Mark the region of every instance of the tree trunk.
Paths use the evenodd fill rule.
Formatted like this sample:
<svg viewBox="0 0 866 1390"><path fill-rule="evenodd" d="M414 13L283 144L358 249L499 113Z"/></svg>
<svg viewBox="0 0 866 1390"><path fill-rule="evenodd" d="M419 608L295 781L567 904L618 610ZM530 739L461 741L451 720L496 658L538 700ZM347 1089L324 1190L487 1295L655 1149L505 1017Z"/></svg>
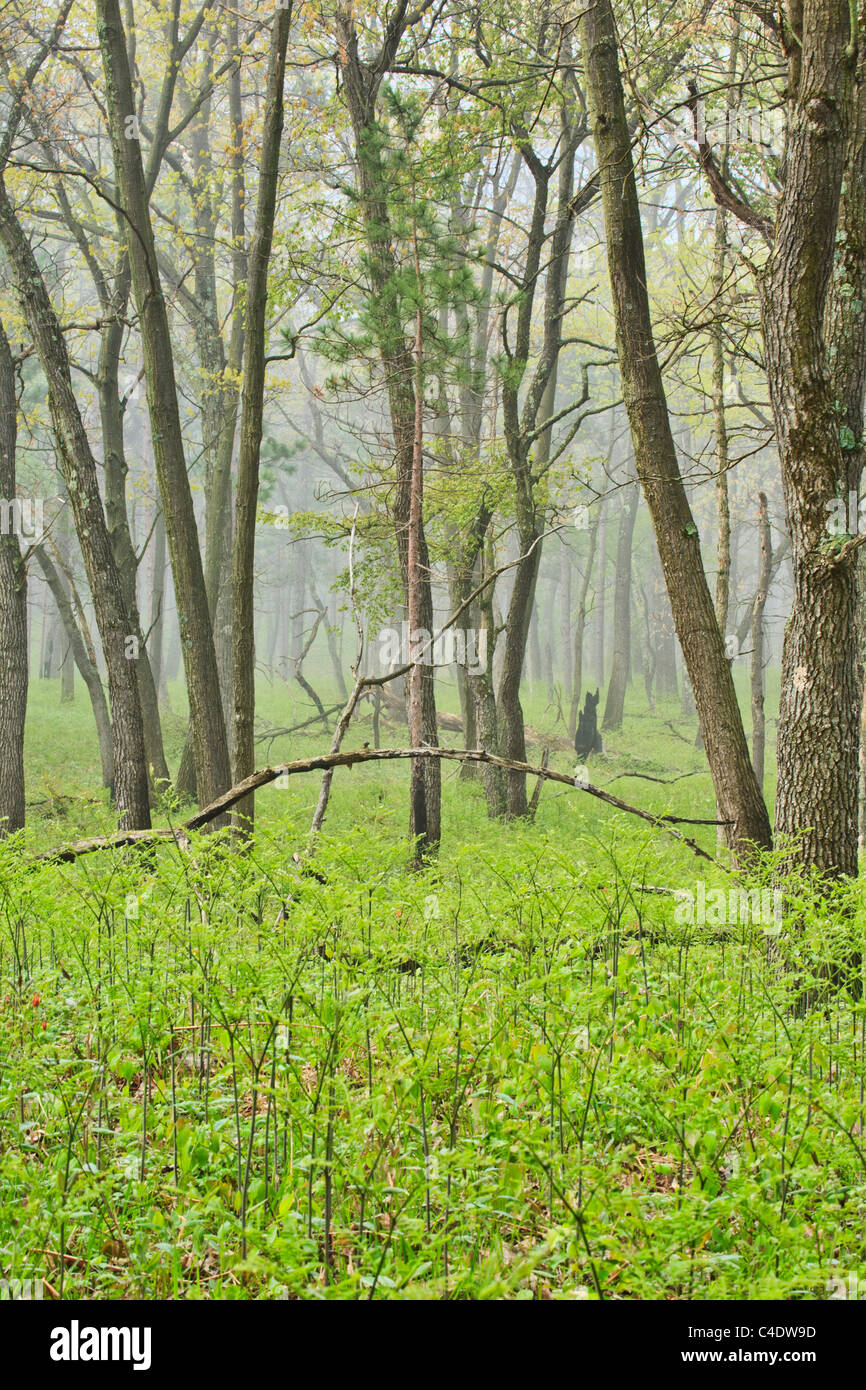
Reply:
<svg viewBox="0 0 866 1390"><path fill-rule="evenodd" d="M656 672L656 660L652 637L652 631L647 593L645 588L642 584L640 588L641 601L644 619L643 668L645 692L650 713L655 713L655 703L653 689Z"/></svg>
<svg viewBox="0 0 866 1390"><path fill-rule="evenodd" d="M751 668L750 673L752 724L752 761L758 783L763 791L764 781L765 737L764 692L764 657L763 620L772 569L772 543L766 494L760 492L759 499L760 563L758 589L753 607L751 637Z"/></svg>
<svg viewBox="0 0 866 1390"><path fill-rule="evenodd" d="M486 650L486 669L482 672L467 675L476 713L477 747L499 756L499 728L493 676L494 646L493 585L489 584L479 596L479 650ZM489 819L503 818L507 812L507 802L505 778L502 768L483 763L481 773ZM492 536L488 533L481 554L486 573L490 574L495 569Z"/></svg>
<svg viewBox="0 0 866 1390"><path fill-rule="evenodd" d="M534 604L530 621L529 644L529 688L531 694L536 684L542 680L542 662L540 640L538 610Z"/></svg>
<svg viewBox="0 0 866 1390"><path fill-rule="evenodd" d="M361 61L355 24L350 6L339 6L335 17L344 95L352 124L358 177L358 195L367 251L367 270L373 331L384 371L394 448L396 483L393 513L397 551L404 597L409 602L408 534L415 427L414 373L411 349L406 341L395 291L397 268L388 202L389 186L381 155L382 134L377 121L377 101L385 67L382 56L372 64ZM423 832L429 847L439 843L441 830L441 771L438 759L424 759L425 817ZM428 549L422 525L419 541L419 574L418 615L422 629L433 632L433 612ZM435 698L434 667L425 664L421 673L424 742L432 747L438 744ZM389 29L388 48L398 42L408 18L405 8ZM410 836L421 833L410 810Z"/></svg>
<svg viewBox="0 0 866 1390"><path fill-rule="evenodd" d="M283 130L285 61L291 16L291 8L277 10L271 27L256 219L250 249L246 304L246 325L232 579L232 637L233 779L236 784L255 770L254 723L255 713L254 572L256 523L266 367L267 303L268 273L276 208L280 148ZM235 806L233 824L252 830L255 800L251 794Z"/></svg>
<svg viewBox="0 0 866 1390"><path fill-rule="evenodd" d="M234 64L227 76L230 127L231 311L228 351L224 344L217 289L218 199L223 177L214 165L209 128L212 102L206 102L192 128L190 142L194 173L196 236L194 251L195 294L191 309L202 379L200 393L205 474L205 586L214 637L228 747L232 753L232 680L231 603L233 529L232 520L231 481L244 346L244 288L248 274L245 219L245 137L239 63ZM238 52L238 11L226 10L226 37L230 52Z"/></svg>
<svg viewBox="0 0 866 1390"><path fill-rule="evenodd" d="M326 606L325 630L329 657L334 678L340 698L345 700L348 694L343 669L340 661L337 638L335 630L337 617L335 596L329 593L327 597L327 605L323 604L315 584L311 584L311 592L314 604L321 610Z"/></svg>
<svg viewBox="0 0 866 1390"><path fill-rule="evenodd" d="M159 702L167 701L167 692L164 657L165 611L166 589L166 545L165 526L160 508L154 521L150 613L150 662L154 685Z"/></svg>
<svg viewBox="0 0 866 1390"><path fill-rule="evenodd" d="M654 566L652 586L651 626L657 688L660 698L672 697L676 699L679 695L676 655L676 643L673 627L673 621L663 577Z"/></svg>
<svg viewBox="0 0 866 1390"><path fill-rule="evenodd" d="M716 490L718 537L717 542L717 571L715 601L716 617L721 634L726 636L730 596L731 556L731 532L728 478L729 448L724 394L725 378L724 339L721 322L721 298L724 282L727 241L725 210L716 208L713 287L718 319L712 330L712 390L716 459Z"/></svg>
<svg viewBox="0 0 866 1390"><path fill-rule="evenodd" d="M617 730L622 727L626 689L629 677L631 646L631 582L633 537L639 499L639 489L635 482L628 487L628 496L621 494L621 507L618 532L614 600L614 621L613 648L610 679L601 728Z"/></svg>
<svg viewBox="0 0 866 1390"><path fill-rule="evenodd" d="M599 525L596 590L596 643L595 674L596 684L601 688L605 683L606 660L606 588L608 509L607 498L603 494L599 503Z"/></svg>
<svg viewBox="0 0 866 1390"><path fill-rule="evenodd" d="M61 691L60 698L60 704L74 703L74 683L75 665L70 646L67 641L64 647L60 668Z"/></svg>
<svg viewBox="0 0 866 1390"><path fill-rule="evenodd" d="M422 577L420 569L420 549L422 530L423 478L424 381L423 374L423 312L420 304L416 313L415 363L414 383L415 415L408 536L408 621L411 641L421 625L422 599ZM411 764L410 798L416 839L414 863L419 867L428 848L426 816L427 812L423 766L423 759L414 759ZM420 748L423 743L422 665L417 661L408 674L408 716L410 747ZM420 294L420 270L415 242L415 272ZM427 652L426 660L432 663L432 652Z"/></svg>
<svg viewBox="0 0 866 1390"><path fill-rule="evenodd" d="M851 34L848 0L824 0L821 5L806 5L789 76L790 99L785 184L778 208L772 257L760 283L765 355L792 549L793 601L783 646L777 761L776 830L781 837L798 837L793 852L801 863L833 874L857 874L858 754L862 678L858 669L856 552L828 553L828 517L839 491L859 484L863 427L864 315L854 302L864 274L864 129L862 84L858 84L856 129L852 131L856 37ZM828 297L837 251L836 290ZM827 358L826 342L832 341L836 359ZM843 178L847 187L840 221Z"/></svg>
<svg viewBox="0 0 866 1390"><path fill-rule="evenodd" d="M188 726L187 733L175 779L175 789L179 797L194 800L198 799L197 788L197 778L194 753L194 743L191 726Z"/></svg>
<svg viewBox="0 0 866 1390"><path fill-rule="evenodd" d="M564 100L560 111L562 148L558 172L556 220L550 237L543 310L543 338L540 359L521 406L517 392L529 355L531 318L545 235L551 168L543 165L525 137L518 146L536 185L523 278L523 291L514 338L514 355L523 365L520 372L503 376L502 393L505 441L515 488L515 513L520 559L516 569L506 621L503 662L497 698L502 755L511 760L526 761L524 717L520 699L520 685L542 551L546 493L552 434L551 416L546 413L555 399L557 365L563 337L569 257L573 230L571 207L574 185L575 156L580 137L573 121L570 100ZM508 770L506 778L509 817L525 816L528 810L525 774Z"/></svg>
<svg viewBox="0 0 866 1390"><path fill-rule="evenodd" d="M492 633L485 628L485 638L490 644L483 673L475 673L482 678L482 685L476 684L469 670L470 664L468 634L476 628L482 608L476 603L465 608L455 626L455 633L462 634L466 663L458 663L457 669L465 748L478 746L479 728L478 721L479 703L492 698L495 718L495 698L492 685L488 688L486 682L492 668L493 644ZM477 572L479 557L483 556L486 531L490 521L490 508L483 501L471 522L467 541L461 546L459 536L453 536L452 541L458 553L449 570L449 590L453 613L463 608L477 587L478 577ZM461 780L474 780L483 775L483 769L462 766L459 775ZM481 597L482 603L491 599L486 590Z"/></svg>
<svg viewBox="0 0 866 1390"><path fill-rule="evenodd" d="M60 464L65 479L97 617L108 675L112 717L115 798L123 829L145 829L150 827L149 782L140 701L134 663L127 659L130 625L98 486L96 465L73 391L66 343L35 257L8 198L5 182L0 176L0 236L12 271L17 294L48 385L48 401Z"/></svg>
<svg viewBox="0 0 866 1390"><path fill-rule="evenodd" d="M130 532L126 495L127 466L124 437L124 412L119 389L119 362L126 325L124 319L128 298L128 261L124 256L111 305L112 318L103 326L96 382L99 400L103 452L104 488L106 521L119 574L124 601L129 618L129 634L138 643L138 654L133 663L138 685L148 766L157 786L169 784L170 776L165 756L156 686L141 626L136 591L138 561Z"/></svg>
<svg viewBox="0 0 866 1390"><path fill-rule="evenodd" d="M599 514L597 510L589 529L589 546L579 594L574 636L573 677L573 689L568 726L568 738L573 742L577 728L579 709L582 697L583 669L583 652L588 594L592 576L599 523Z"/></svg>
<svg viewBox="0 0 866 1390"><path fill-rule="evenodd" d="M727 256L727 214L724 208L716 207L712 283L715 314L711 335L712 359L712 396L716 459L716 494L718 534L715 609L720 632L726 638L730 600L731 558L731 531L728 477L729 461L729 445L725 401L725 360L722 318ZM728 67L729 84L726 103L728 116L734 110L737 96L736 81L739 58L739 14L735 9ZM727 179L730 142L730 119L726 121L721 163L722 176Z"/></svg>
<svg viewBox="0 0 866 1390"><path fill-rule="evenodd" d="M557 638L557 602L560 586L560 573L556 572L551 578L549 585L548 600L548 607L545 614L544 670L548 703L553 704L555 697L554 652L558 645ZM541 602L536 586L536 606Z"/></svg>
<svg viewBox="0 0 866 1390"><path fill-rule="evenodd" d="M755 846L768 847L771 841L769 818L754 774L731 673L702 564L697 531L681 479L652 328L640 214L610 0L596 0L578 19L585 66L593 131L598 156L622 388L630 423L636 468L650 510L676 628L696 700L721 819L728 822L728 843L741 856Z"/></svg>
<svg viewBox="0 0 866 1390"><path fill-rule="evenodd" d="M757 585L746 611L739 623L735 634L737 651L741 651L750 635L754 603L758 593ZM782 562L790 550L790 540L788 536L783 536L779 544L773 549L770 579L767 590L771 588Z"/></svg>
<svg viewBox="0 0 866 1390"><path fill-rule="evenodd" d="M228 788L231 778L211 621L205 589L197 527L182 438L170 330L158 264L141 153L126 43L118 0L97 0L97 28L105 73L108 116L119 199L123 209L134 296L139 318L153 449L174 579L194 745L198 794L205 805Z"/></svg>
<svg viewBox="0 0 866 1390"><path fill-rule="evenodd" d="M572 589L572 557L564 534L561 538L560 553L560 644L563 666L563 696L565 701L571 701L574 688L573 650Z"/></svg>
<svg viewBox="0 0 866 1390"><path fill-rule="evenodd" d="M25 823L24 737L28 684L26 573L18 536L12 528L0 530L0 838L22 829ZM14 365L4 326L0 320L0 495L10 503L16 496L17 401Z"/></svg>

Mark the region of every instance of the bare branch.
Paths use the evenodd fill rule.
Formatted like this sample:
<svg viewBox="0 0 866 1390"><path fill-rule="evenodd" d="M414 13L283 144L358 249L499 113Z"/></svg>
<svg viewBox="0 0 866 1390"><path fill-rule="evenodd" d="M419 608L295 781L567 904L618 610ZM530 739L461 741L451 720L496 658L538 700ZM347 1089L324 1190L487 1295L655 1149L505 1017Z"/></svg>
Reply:
<svg viewBox="0 0 866 1390"><path fill-rule="evenodd" d="M71 862L85 854L105 849L121 848L170 839L182 844L188 835L221 816L246 796L280 777L320 770L331 773L335 767L351 767L358 763L430 758L486 764L552 781L587 794L616 809L635 815L690 848L695 855L711 863L717 862L693 840L682 835L672 827L671 820L636 807L591 784L577 786L571 777L550 769L492 755L483 750L465 750L424 747L403 749L363 749L346 752L333 752L258 770L184 822L181 827L146 831L132 831L80 841L36 857L31 863ZM680 824L704 824L708 822L676 818Z"/></svg>

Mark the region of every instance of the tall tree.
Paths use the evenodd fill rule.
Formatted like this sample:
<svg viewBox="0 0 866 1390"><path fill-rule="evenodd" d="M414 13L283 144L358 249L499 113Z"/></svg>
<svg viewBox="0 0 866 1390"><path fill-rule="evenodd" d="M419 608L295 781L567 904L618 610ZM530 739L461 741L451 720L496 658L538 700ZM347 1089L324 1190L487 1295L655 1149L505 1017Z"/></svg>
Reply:
<svg viewBox="0 0 866 1390"><path fill-rule="evenodd" d="M265 383L268 276L276 208L280 149L283 127L285 62L291 14L291 6L277 9L271 26L261 159L255 225L250 247L246 303L246 324L232 580L232 652L233 772L235 784L254 771L255 657L254 634L254 574L255 540ZM235 822L250 827L255 813L252 794L235 807Z"/></svg>
<svg viewBox="0 0 866 1390"><path fill-rule="evenodd" d="M9 521L16 497L17 403L14 363L4 327L0 320L0 498L3 504L3 523L0 527L0 837L23 828L25 822L24 739L28 683L27 617L26 608L26 572L18 535Z"/></svg>
<svg viewBox="0 0 866 1390"><path fill-rule="evenodd" d="M508 361L501 384L505 441L514 484L516 529L521 558L515 570L505 622L503 662L497 691L501 751L507 759L526 761L526 740L520 688L541 556L546 515L547 481L552 459L551 444L558 361L563 342L569 257L574 224L571 210L576 153L586 133L570 88L560 107L560 141L550 163L539 158L525 129L516 129L517 145L533 183L533 203L521 284L519 288L513 346L507 342L507 321L503 320L503 345ZM543 302L543 340L539 359L522 398L520 390L530 357L534 304L545 252L547 256ZM525 816L528 811L525 774L506 772L507 810L510 816ZM556 209L548 243L545 224L554 172L556 176ZM572 410L585 403L590 393L584 368L582 395ZM572 438L579 427L580 416L569 430Z"/></svg>
<svg viewBox="0 0 866 1390"><path fill-rule="evenodd" d="M17 296L47 383L49 412L60 465L65 480L94 603L108 675L111 704L115 796L123 829L144 829L150 826L149 781L137 680L128 643L130 625L98 485L96 465L72 385L65 339L38 263L6 188L5 170L29 100L33 83L48 55L58 46L71 6L70 0L63 1L50 36L39 44L31 60L14 85L8 105L5 129L0 137L0 236Z"/></svg>
<svg viewBox="0 0 866 1390"><path fill-rule="evenodd" d="M857 6L846 0L804 0L789 9L789 116L784 185L777 212L772 256L760 283L765 354L790 535L794 593L783 649L778 742L776 834L798 837L797 855L805 864L836 873L856 875L858 863L858 763L861 692L857 611L857 557L854 542L828 555L828 514L836 498L858 492L862 470L863 404L866 375L866 320L860 299L866 280L866 94L863 83L864 46L857 29Z"/></svg>
<svg viewBox="0 0 866 1390"><path fill-rule="evenodd" d="M415 368L411 344L407 339L397 287L399 280L379 107L382 83L408 27L416 23L431 5L425 0L417 11L410 11L407 0L399 0L384 27L383 39L376 52L362 59L352 6L340 2L336 14L336 29L344 95L352 125L357 171L357 192L366 246L366 268L370 291L369 315L385 378L394 449L396 480L393 515L397 552L404 595L408 603L409 581L409 536L416 423ZM425 759L423 766L425 801L423 828L416 824L413 803L410 809L410 835L423 834L426 844L435 845L440 839L441 774L438 759ZM434 627L429 554L422 522L418 539L418 615L422 628L432 633ZM424 742L434 747L438 744L433 666L425 662L420 672Z"/></svg>
<svg viewBox="0 0 866 1390"><path fill-rule="evenodd" d="M771 843L770 819L754 774L731 673L702 562L698 534L680 474L651 320L640 212L618 54L615 24L610 0L597 0L580 15L579 28L599 173L623 396L629 418L636 468L650 510L675 625L697 705L721 819L727 823L727 841L740 855Z"/></svg>
<svg viewBox="0 0 866 1390"><path fill-rule="evenodd" d="M0 173L0 237L12 274L14 284L48 387L48 401L61 469L66 483L97 618L108 675L114 750L114 789L123 829L150 827L149 781L140 702L130 637L134 637L123 596L121 580L110 539L98 483L96 464L72 386L65 338L32 249L9 198L4 178Z"/></svg>
<svg viewBox="0 0 866 1390"><path fill-rule="evenodd" d="M753 209L727 182L705 137L698 140L700 161L718 203L761 233L771 246L771 256L758 279L765 358L791 545L793 600L784 640L777 756L776 828L800 863L836 875L855 875L858 867L858 761L862 691L857 614L857 551L866 536L831 537L827 523L836 506L857 498L862 473L866 371L866 89L864 85L866 10L854 0L791 0L781 25L763 17L782 44L787 61L788 114L782 187L774 220ZM848 523L851 533L860 530L856 514Z"/></svg>
<svg viewBox="0 0 866 1390"><path fill-rule="evenodd" d="M206 804L230 786L230 768L215 649L192 496L188 476L179 413L172 341L150 214L149 193L142 160L138 117L134 103L127 46L118 0L97 0L97 27L105 75L107 108L119 200L123 215L135 303L139 317L155 465L161 495L179 615L182 648L189 700L199 802ZM174 90L171 83L161 96L170 106ZM171 62L175 69L178 62L177 44L172 44ZM179 25L176 8L171 21L175 36Z"/></svg>

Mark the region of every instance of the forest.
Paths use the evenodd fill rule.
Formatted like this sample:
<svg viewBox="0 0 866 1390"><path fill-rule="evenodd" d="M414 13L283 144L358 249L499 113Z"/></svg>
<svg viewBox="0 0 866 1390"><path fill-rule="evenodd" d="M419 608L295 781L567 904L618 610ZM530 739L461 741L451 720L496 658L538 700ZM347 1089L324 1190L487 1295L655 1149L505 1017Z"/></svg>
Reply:
<svg viewBox="0 0 866 1390"><path fill-rule="evenodd" d="M0 1302L563 1301L670 1304L851 1301L866 1297L866 906L857 863L866 843L866 492L866 3L842 0L5 0L0 7ZM88 1359L64 1331L52 1359Z"/></svg>

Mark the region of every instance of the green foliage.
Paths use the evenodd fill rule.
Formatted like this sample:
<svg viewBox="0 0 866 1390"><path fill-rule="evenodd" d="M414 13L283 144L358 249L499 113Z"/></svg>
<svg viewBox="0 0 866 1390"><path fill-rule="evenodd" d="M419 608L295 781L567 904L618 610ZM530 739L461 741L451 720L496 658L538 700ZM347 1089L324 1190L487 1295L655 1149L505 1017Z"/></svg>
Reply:
<svg viewBox="0 0 866 1390"><path fill-rule="evenodd" d="M322 1298L824 1298L829 1279L862 1273L864 1005L849 989L863 943L863 910L857 886L819 905L814 883L790 883L781 934L759 925L678 925L670 888L693 888L705 869L672 841L573 792L545 791L535 826L490 826L479 787L446 777L443 858L421 874L406 871L404 767L342 772L316 862L327 883L300 875L285 847L303 843L313 785L306 778L260 793L257 848L240 856L220 836L194 837L190 849L96 855L72 865L28 867L20 842L0 846L0 1251L9 1278L42 1274L63 1297ZM621 771L670 768L671 750L636 717L613 764ZM709 799L707 777L681 791L683 811ZM728 881L710 869L706 891Z"/></svg>

